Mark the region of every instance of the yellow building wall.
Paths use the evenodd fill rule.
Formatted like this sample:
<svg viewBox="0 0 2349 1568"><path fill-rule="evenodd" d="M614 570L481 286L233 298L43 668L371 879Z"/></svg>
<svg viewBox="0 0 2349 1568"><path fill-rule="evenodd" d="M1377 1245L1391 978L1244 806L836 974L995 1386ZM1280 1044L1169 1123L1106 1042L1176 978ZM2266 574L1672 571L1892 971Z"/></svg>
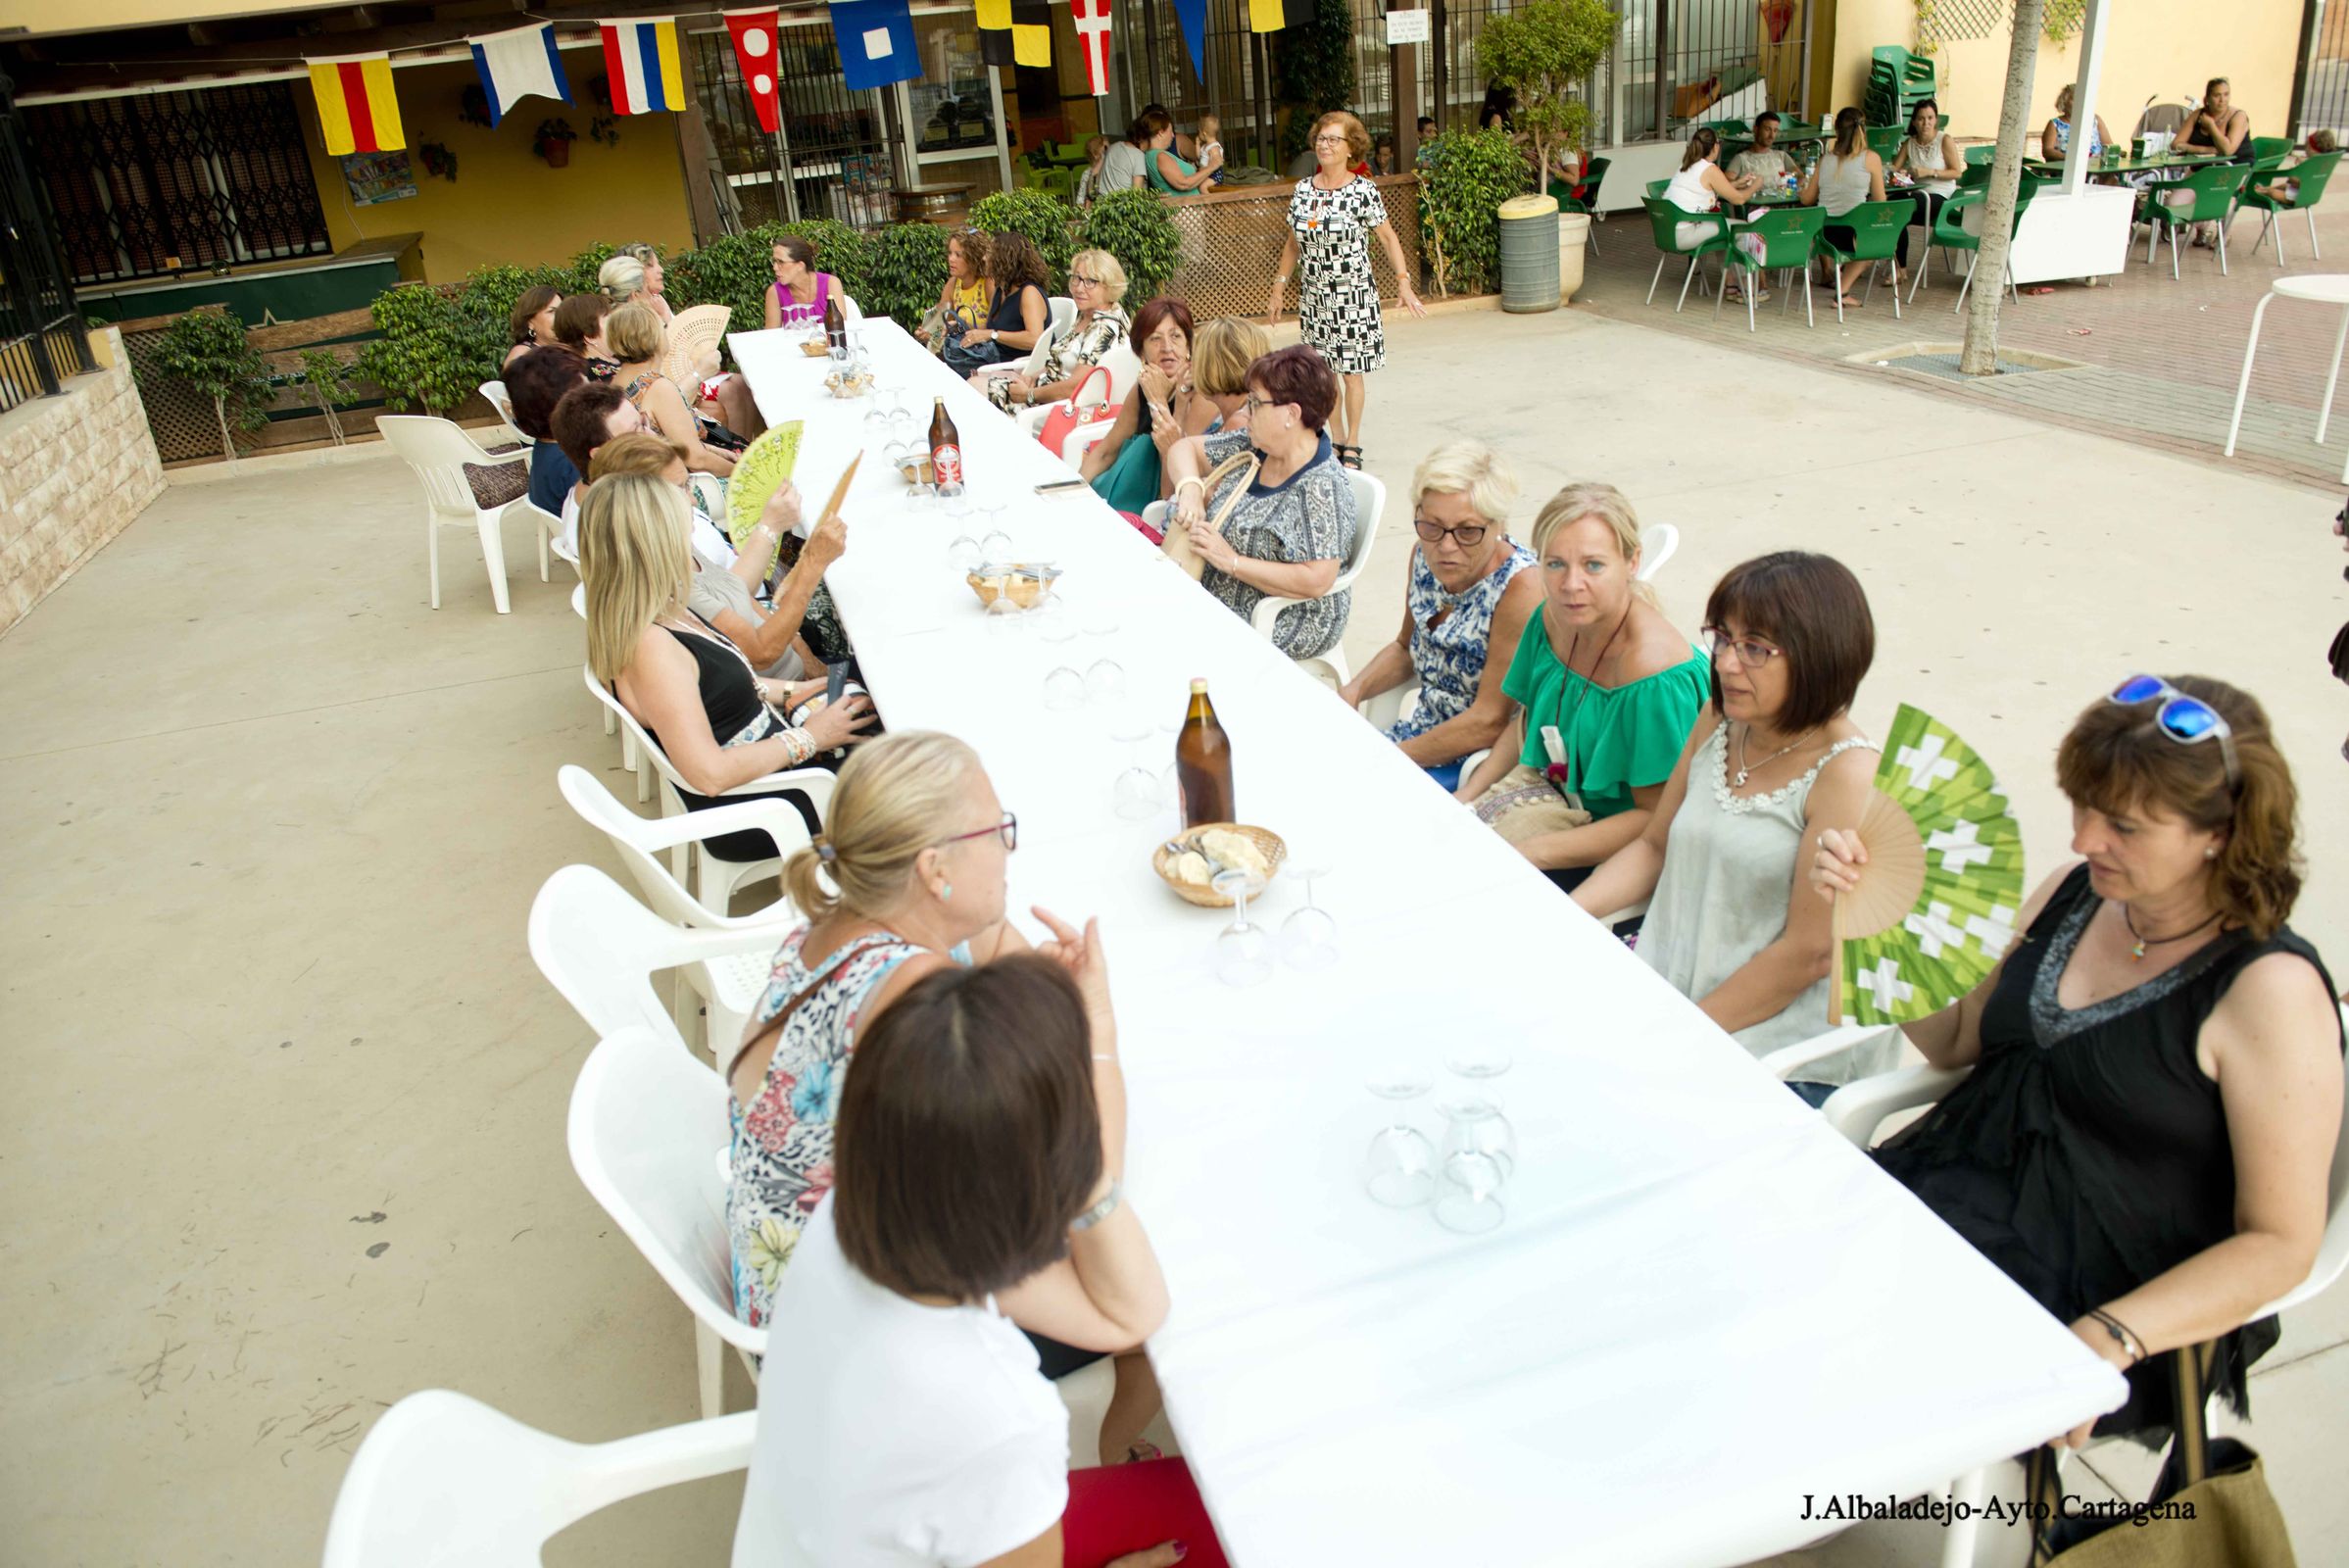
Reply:
<svg viewBox="0 0 2349 1568"><path fill-rule="evenodd" d="M192 23L224 18L241 18L331 9L317 0L83 0L73 5L62 0L0 0L0 32L19 32L30 35L74 33L106 28Z"/></svg>
<svg viewBox="0 0 2349 1568"><path fill-rule="evenodd" d="M2106 43L2096 109L2115 137L2129 136L2150 94L2169 104L2199 96L2209 76L2230 77L2233 103L2248 112L2256 135L2285 135L2304 11L2303 0L2233 0L2216 9L2206 0L2106 0ZM1940 108L1961 138L1992 138L2003 94L2010 36L2002 25L1989 38L1947 42L1933 56ZM1838 0L1830 47L1834 64L1826 112L1862 103L1873 47L1893 44L1914 47L1915 0ZM2078 76L2080 37L2056 45L2040 36L2029 125L2035 133L2050 118L2056 93Z"/></svg>
<svg viewBox="0 0 2349 1568"><path fill-rule="evenodd" d="M590 141L586 84L603 70L598 50L564 50L564 71L578 104L524 98L495 130L460 121L461 94L479 79L470 64L397 70L394 82L417 196L361 208L352 204L339 160L325 155L308 84L293 87L330 236L337 251L364 238L419 231L425 278L451 282L488 264L533 265L562 262L594 243L649 241L665 250L692 245L692 227L679 154L676 116L663 113L619 118L617 146ZM563 118L577 133L567 168L553 169L530 150L534 131L542 120ZM458 160L455 183L426 175L418 147L438 141Z"/></svg>

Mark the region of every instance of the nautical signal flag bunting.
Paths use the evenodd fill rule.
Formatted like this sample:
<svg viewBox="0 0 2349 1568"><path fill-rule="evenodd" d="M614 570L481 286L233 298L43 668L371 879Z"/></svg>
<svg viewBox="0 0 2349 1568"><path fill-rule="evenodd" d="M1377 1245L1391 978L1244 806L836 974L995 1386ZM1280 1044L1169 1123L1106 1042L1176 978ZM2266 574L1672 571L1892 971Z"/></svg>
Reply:
<svg viewBox="0 0 2349 1568"><path fill-rule="evenodd" d="M779 104L777 80L777 30L780 17L776 8L723 13L724 20L735 46L743 80L761 130L772 136L779 130Z"/></svg>
<svg viewBox="0 0 2349 1568"><path fill-rule="evenodd" d="M565 76L562 68L552 24L540 24L467 40L487 100L494 127L522 97L536 94L566 103L571 101Z"/></svg>
<svg viewBox="0 0 2349 1568"><path fill-rule="evenodd" d="M922 75L907 0L833 0L829 8L846 85L851 90L877 88Z"/></svg>
<svg viewBox="0 0 2349 1568"><path fill-rule="evenodd" d="M599 22L613 110L622 116L661 111L677 112L684 108L683 74L675 19L671 17Z"/></svg>
<svg viewBox="0 0 2349 1568"><path fill-rule="evenodd" d="M1088 75L1090 92L1098 97L1109 92L1109 52L1111 28L1111 0L1071 0L1072 16Z"/></svg>
<svg viewBox="0 0 2349 1568"><path fill-rule="evenodd" d="M404 149L404 133L393 89L388 54L307 62L326 151L331 156Z"/></svg>
<svg viewBox="0 0 2349 1568"><path fill-rule="evenodd" d="M1301 24L1311 20L1314 0L1248 0L1251 30L1258 33L1281 30L1291 25Z"/></svg>
<svg viewBox="0 0 2349 1568"><path fill-rule="evenodd" d="M1051 43L1052 29L1050 0L975 0L976 23L980 31L982 61L992 65L1014 65L1041 68L1052 65Z"/></svg>

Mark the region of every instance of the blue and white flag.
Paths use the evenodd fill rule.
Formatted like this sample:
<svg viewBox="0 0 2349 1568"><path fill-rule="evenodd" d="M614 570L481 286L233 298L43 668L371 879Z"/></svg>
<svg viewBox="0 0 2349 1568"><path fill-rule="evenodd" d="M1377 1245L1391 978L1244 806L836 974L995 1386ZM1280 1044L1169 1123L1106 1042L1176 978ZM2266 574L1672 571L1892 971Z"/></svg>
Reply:
<svg viewBox="0 0 2349 1568"><path fill-rule="evenodd" d="M498 123L519 99L535 94L568 103L572 102L560 61L553 24L537 24L467 41L487 98L493 127Z"/></svg>
<svg viewBox="0 0 2349 1568"><path fill-rule="evenodd" d="M1189 48L1190 59L1196 79L1203 81L1202 65L1205 53L1205 36L1207 17L1207 0L1174 0L1182 32Z"/></svg>
<svg viewBox="0 0 2349 1568"><path fill-rule="evenodd" d="M923 73L915 47L907 0L833 0L829 8L847 87L852 91L882 87L899 81L919 78Z"/></svg>

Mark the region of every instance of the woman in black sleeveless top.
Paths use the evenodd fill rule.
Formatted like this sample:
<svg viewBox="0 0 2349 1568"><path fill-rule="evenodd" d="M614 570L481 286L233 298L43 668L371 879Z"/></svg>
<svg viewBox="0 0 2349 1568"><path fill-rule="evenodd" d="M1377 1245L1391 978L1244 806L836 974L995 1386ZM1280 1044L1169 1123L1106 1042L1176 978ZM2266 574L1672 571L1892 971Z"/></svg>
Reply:
<svg viewBox="0 0 2349 1568"><path fill-rule="evenodd" d="M2246 1368L2276 1341L2275 1319L2250 1317L2307 1278L2325 1225L2328 1174L2342 1110L2342 1031L2329 978L2313 948L2283 923L2299 889L2293 783L2256 700L2216 680L2136 676L2083 713L2059 751L2059 778L2075 808L2077 862L2045 883L2024 910L2025 934L1982 987L1906 1032L1933 1065L1975 1069L1941 1103L1877 1152L1880 1164L2130 1380L2127 1403L2069 1437L2078 1447L2094 1432L2164 1443L2176 1409L2160 1352L2217 1340L2211 1386L2246 1413ZM1834 832L1824 838L1815 879L1827 893L1849 884L1855 845Z"/></svg>
<svg viewBox="0 0 2349 1568"><path fill-rule="evenodd" d="M688 508L681 491L650 475L612 474L590 485L579 519L580 567L587 594L589 664L663 753L686 786L678 792L688 809L702 809L745 799L725 792L772 773L807 764L820 753L856 741L872 719L869 701L854 695L817 712L803 729L788 726L774 710L788 684L759 678L740 650L684 604L691 573ZM747 830L706 840L706 850L722 860L768 858L780 849L762 831ZM782 792L797 807L810 834L821 829L810 803L797 791Z"/></svg>

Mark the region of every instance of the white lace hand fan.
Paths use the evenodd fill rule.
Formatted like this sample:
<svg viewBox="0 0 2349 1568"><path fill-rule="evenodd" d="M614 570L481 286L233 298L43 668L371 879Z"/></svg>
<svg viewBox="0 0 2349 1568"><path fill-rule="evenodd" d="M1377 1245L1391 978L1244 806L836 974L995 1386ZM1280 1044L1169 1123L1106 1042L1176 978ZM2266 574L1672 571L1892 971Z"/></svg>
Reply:
<svg viewBox="0 0 2349 1568"><path fill-rule="evenodd" d="M1927 1017L1963 996L1987 976L2013 938L2025 883L2021 834L2010 805L1985 760L1946 725L1904 704L1895 715L1857 832L1869 855L1855 889L1835 901L1836 951L1830 982L1830 1024L1897 1024Z"/></svg>

